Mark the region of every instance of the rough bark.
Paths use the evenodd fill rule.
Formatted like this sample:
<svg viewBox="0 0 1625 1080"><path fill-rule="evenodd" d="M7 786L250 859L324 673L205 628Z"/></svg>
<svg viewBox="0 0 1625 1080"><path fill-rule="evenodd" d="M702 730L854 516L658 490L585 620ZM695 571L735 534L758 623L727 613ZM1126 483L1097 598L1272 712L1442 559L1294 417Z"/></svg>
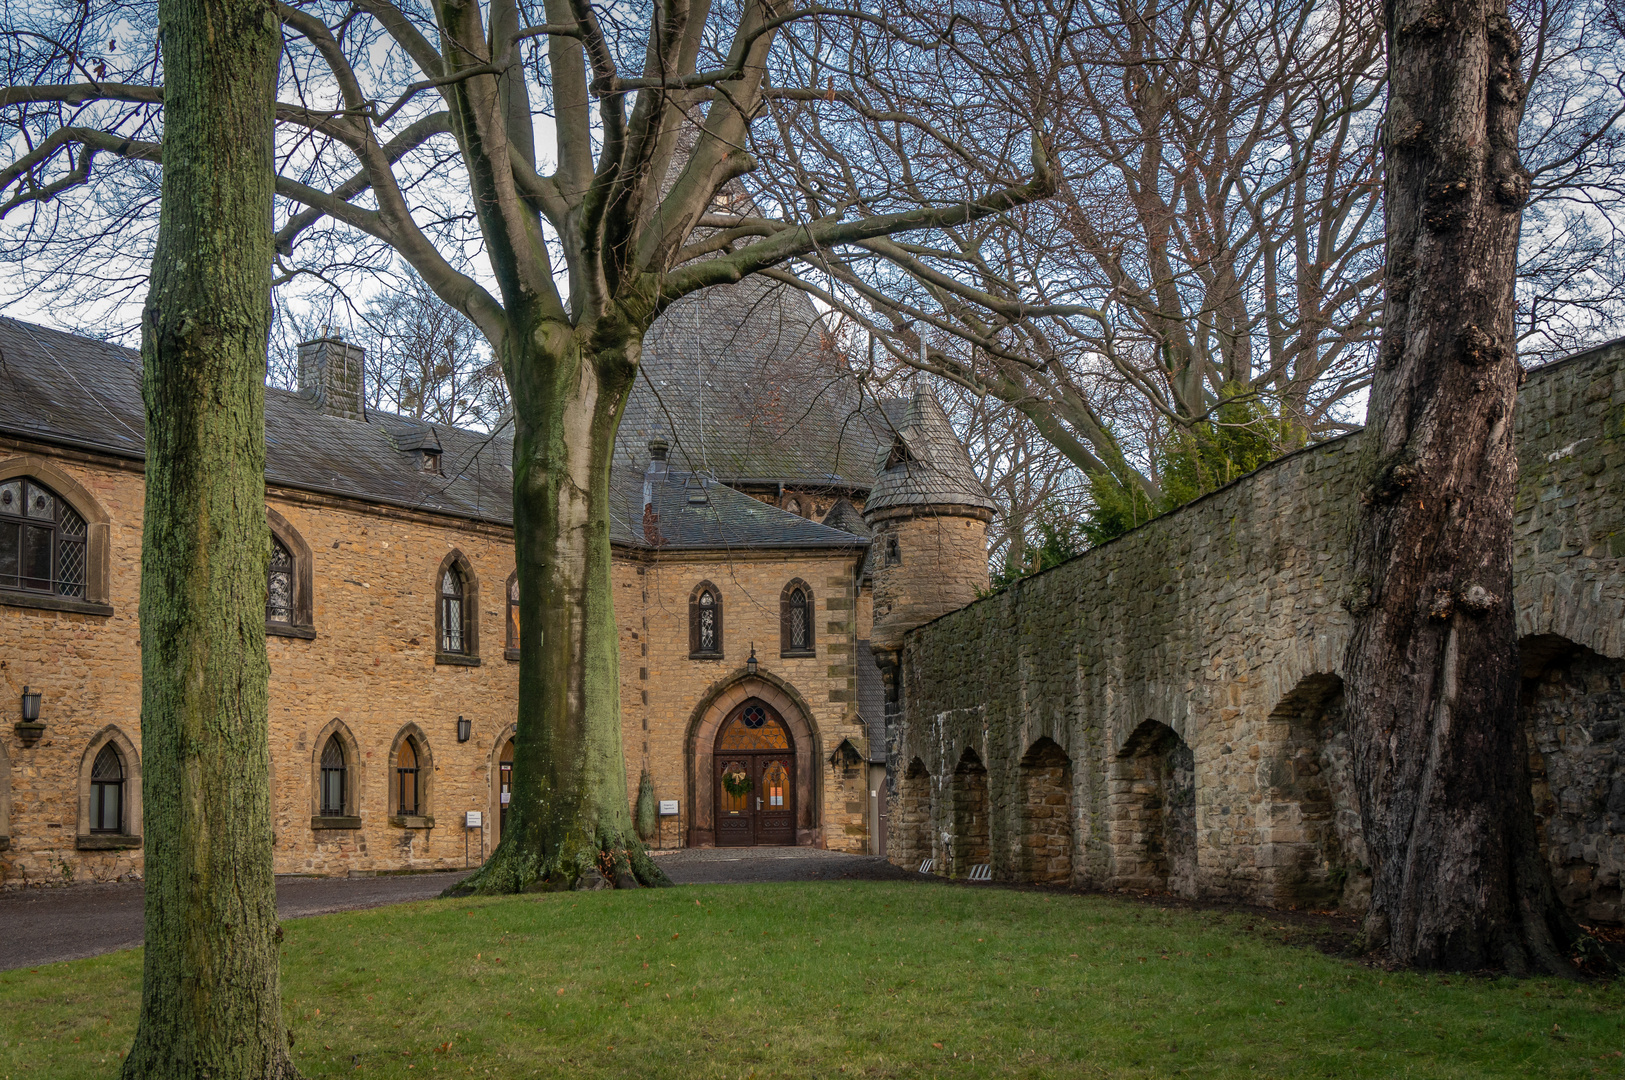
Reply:
<svg viewBox="0 0 1625 1080"><path fill-rule="evenodd" d="M630 813L621 736L618 665L619 636L614 616L609 525L609 482L615 435L640 355L642 334L619 328L592 336L562 321L541 320L530 334L510 334L504 346L527 354L504 356L504 368L514 373L514 501L516 564L525 629L520 641L520 701L511 797L504 834L486 865L455 892L501 893L545 888L628 887L669 884L636 835Z"/></svg>
<svg viewBox="0 0 1625 1080"><path fill-rule="evenodd" d="M143 996L138 1028L124 1078L294 1078L281 1009L269 777L265 595L269 540L265 513L263 407L271 267L274 96L281 34L273 5L256 0L162 0L158 13L167 80L161 216L143 329L147 453L140 608L146 891Z"/></svg>
<svg viewBox="0 0 1625 1080"><path fill-rule="evenodd" d="M1385 134L1388 267L1384 339L1370 401L1362 464L1366 481L1357 530L1353 633L1346 659L1349 713L1374 885L1366 942L1398 963L1430 968L1565 972L1578 930L1561 910L1537 849L1524 741L1516 717L1518 674L1512 574L1512 514L1517 471L1512 417L1521 371L1513 347L1515 255L1528 182L1515 143L1523 99L1516 37L1502 1L1389 0L1386 6L1391 95Z"/></svg>

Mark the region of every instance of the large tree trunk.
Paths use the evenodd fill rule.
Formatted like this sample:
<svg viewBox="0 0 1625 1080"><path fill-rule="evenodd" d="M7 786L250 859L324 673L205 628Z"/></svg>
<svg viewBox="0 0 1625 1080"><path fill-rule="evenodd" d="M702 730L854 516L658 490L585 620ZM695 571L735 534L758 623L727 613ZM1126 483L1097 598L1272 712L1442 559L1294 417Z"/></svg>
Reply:
<svg viewBox="0 0 1625 1080"><path fill-rule="evenodd" d="M147 455L140 605L146 935L142 1010L124 1078L293 1078L281 1005L269 777L265 596L269 540L264 499L263 405L272 253L273 123L281 29L273 6L258 0L161 0L159 14L166 80L162 213L142 331Z"/></svg>
<svg viewBox="0 0 1625 1080"><path fill-rule="evenodd" d="M641 332L619 329L592 335L559 322L538 320L530 333L510 333L504 347L526 353L503 358L514 399L514 506L516 565L525 620L520 645L519 712L511 800L501 842L481 871L456 890L495 893L533 889L667 884L636 835L630 815L620 723L619 636L614 613L609 514L609 481L616 431L641 353Z"/></svg>
<svg viewBox="0 0 1625 1080"><path fill-rule="evenodd" d="M1512 572L1512 514L1517 473L1512 416L1521 372L1513 348L1515 254L1528 182L1516 152L1522 101L1517 40L1502 1L1388 0L1390 103L1386 127L1387 311L1362 451L1363 487L1350 609L1356 618L1346 661L1350 717L1365 832L1374 878L1366 942L1399 963L1434 968L1562 971L1578 929L1562 913L1537 848L1525 746L1516 715L1518 677Z"/></svg>

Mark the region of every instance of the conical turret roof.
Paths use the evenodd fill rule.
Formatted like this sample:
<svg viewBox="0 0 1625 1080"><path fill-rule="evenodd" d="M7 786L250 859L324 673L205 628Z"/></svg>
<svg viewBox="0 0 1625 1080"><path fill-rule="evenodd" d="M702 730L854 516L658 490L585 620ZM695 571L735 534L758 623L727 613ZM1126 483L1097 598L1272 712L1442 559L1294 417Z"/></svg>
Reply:
<svg viewBox="0 0 1625 1080"><path fill-rule="evenodd" d="M910 506L957 506L992 512L997 509L977 475L942 406L927 388L918 384L911 398L882 401L879 406L890 425L889 438L879 446L874 463L875 483L865 504L865 516L872 518L877 511Z"/></svg>

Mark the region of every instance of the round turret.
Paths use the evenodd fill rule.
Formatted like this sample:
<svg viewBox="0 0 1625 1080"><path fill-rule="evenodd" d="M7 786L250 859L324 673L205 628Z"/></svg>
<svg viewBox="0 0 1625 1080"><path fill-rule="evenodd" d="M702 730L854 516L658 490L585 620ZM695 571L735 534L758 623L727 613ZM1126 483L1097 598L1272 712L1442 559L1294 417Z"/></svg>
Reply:
<svg viewBox="0 0 1625 1080"><path fill-rule="evenodd" d="M893 651L901 649L905 632L975 600L989 585L986 527L996 508L977 476L943 409L929 390L919 386L912 397L881 403L890 427L891 441L883 445L875 467L876 481L862 513L873 534L870 561L874 608L873 649Z"/></svg>

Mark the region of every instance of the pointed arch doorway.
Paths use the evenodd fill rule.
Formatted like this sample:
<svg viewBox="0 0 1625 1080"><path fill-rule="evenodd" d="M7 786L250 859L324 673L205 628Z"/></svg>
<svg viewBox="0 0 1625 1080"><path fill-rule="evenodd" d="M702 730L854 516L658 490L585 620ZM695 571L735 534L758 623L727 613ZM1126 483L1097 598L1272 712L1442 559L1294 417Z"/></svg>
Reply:
<svg viewBox="0 0 1625 1080"><path fill-rule="evenodd" d="M794 845L796 841L796 747L788 727L773 706L754 696L735 707L717 734L712 757L715 800L716 842L718 846L755 846Z"/></svg>

